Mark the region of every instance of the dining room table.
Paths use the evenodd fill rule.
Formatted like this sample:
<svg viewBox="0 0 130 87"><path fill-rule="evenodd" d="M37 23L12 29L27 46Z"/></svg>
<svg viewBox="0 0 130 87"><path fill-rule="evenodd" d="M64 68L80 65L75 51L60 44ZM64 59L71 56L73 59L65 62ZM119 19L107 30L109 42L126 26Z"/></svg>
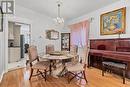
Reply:
<svg viewBox="0 0 130 87"><path fill-rule="evenodd" d="M66 60L70 60L75 56L73 55L68 52L59 51L55 51L49 54L42 55L41 58L44 59L48 60L50 63L49 69L50 73L51 76L52 72L52 69L54 66L55 61L59 61L57 60L61 61L61 63L63 67L59 74L57 75L59 76L63 76L65 72L65 69L66 65L65 67Z"/></svg>

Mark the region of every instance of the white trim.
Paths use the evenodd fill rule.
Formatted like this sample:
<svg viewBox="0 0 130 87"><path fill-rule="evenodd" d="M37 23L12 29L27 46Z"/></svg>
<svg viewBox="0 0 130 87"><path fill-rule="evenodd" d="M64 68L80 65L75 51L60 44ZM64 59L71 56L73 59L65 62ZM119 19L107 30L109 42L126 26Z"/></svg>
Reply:
<svg viewBox="0 0 130 87"><path fill-rule="evenodd" d="M5 37L4 35L5 43L5 72L8 72L8 22L10 21L17 22L21 23L30 24L30 26L32 26L32 21L28 19L20 17L17 17L13 15L5 15L4 27L5 33L4 32ZM30 27L30 28L31 28L32 27Z"/></svg>
<svg viewBox="0 0 130 87"><path fill-rule="evenodd" d="M26 18L24 18L12 15L7 15L7 19L8 21L17 22L28 24L32 24L32 21Z"/></svg>
<svg viewBox="0 0 130 87"><path fill-rule="evenodd" d="M0 84L2 81L3 77L5 73L4 70L0 76Z"/></svg>

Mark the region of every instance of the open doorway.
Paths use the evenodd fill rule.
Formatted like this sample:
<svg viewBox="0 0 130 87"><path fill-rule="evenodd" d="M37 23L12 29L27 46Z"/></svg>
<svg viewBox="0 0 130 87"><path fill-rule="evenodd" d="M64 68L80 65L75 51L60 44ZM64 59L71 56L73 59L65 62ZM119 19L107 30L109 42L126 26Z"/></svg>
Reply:
<svg viewBox="0 0 130 87"><path fill-rule="evenodd" d="M31 41L31 37L30 33L31 29L30 28L30 24L29 24L14 22L9 21L8 24L8 69L12 69L24 66L26 63L25 63L27 59L27 52L28 54L27 50Z"/></svg>

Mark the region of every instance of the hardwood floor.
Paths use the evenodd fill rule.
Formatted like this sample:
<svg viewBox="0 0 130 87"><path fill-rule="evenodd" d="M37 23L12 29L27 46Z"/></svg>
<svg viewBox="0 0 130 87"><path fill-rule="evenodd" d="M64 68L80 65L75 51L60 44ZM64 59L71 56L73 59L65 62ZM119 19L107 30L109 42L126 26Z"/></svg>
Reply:
<svg viewBox="0 0 130 87"><path fill-rule="evenodd" d="M127 79L126 82L126 84L122 84L122 78L116 75L106 73L104 77L102 77L101 72L102 71L94 68L87 69L86 72L88 80L88 84L87 85L83 79L81 82L75 79L76 80L73 80L69 85L67 82L67 78L64 77L60 78L57 79L50 76L47 78L47 82L44 81L41 76L38 76L32 77L31 81L28 80L29 76L29 69L25 68L21 68L23 69L19 69L11 71L5 74L1 84L0 83L0 87L130 87L130 80Z"/></svg>

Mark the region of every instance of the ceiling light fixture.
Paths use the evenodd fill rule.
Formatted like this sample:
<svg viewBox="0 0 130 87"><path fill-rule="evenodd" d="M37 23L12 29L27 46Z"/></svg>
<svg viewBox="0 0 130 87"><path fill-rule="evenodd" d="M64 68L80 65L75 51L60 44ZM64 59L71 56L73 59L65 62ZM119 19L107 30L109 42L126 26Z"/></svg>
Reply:
<svg viewBox="0 0 130 87"><path fill-rule="evenodd" d="M64 23L64 20L61 16L61 9L60 8L62 4L62 2L63 1L59 0L57 1L58 11L57 15L58 15L54 20L57 22L55 23L62 24Z"/></svg>

